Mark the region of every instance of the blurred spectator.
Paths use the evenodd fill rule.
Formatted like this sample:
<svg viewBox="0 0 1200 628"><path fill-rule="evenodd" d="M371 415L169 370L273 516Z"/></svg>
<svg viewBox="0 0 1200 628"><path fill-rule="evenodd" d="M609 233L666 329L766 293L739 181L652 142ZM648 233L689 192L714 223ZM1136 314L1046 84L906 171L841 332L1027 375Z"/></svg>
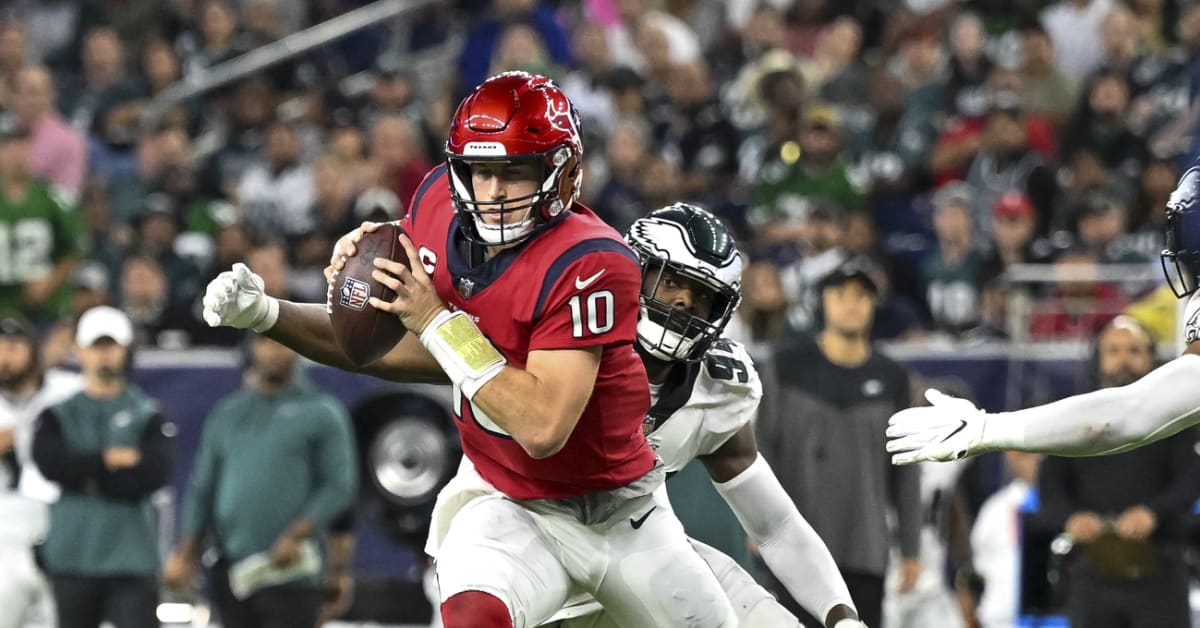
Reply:
<svg viewBox="0 0 1200 628"><path fill-rule="evenodd" d="M571 35L572 52L574 65L558 82L580 113L585 145L595 145L593 141L601 142L616 121L614 108L608 89L601 80L615 68L603 29L598 24L588 22L577 25Z"/></svg>
<svg viewBox="0 0 1200 628"><path fill-rule="evenodd" d="M466 43L459 57L458 96L462 97L487 77L491 63L499 47L504 33L512 24L525 24L536 32L552 60L561 67L569 66L571 60L568 34L557 21L551 8L540 0L498 0L492 4L488 13L476 22L466 35Z"/></svg>
<svg viewBox="0 0 1200 628"><path fill-rule="evenodd" d="M955 334L965 331L978 323L980 318L980 289L982 285L984 269L984 258L972 226L972 210L968 205L971 195L969 188L953 185L943 189L935 196L933 224L936 237L936 246L921 263L921 278L933 325L938 330Z"/></svg>
<svg viewBox="0 0 1200 628"><path fill-rule="evenodd" d="M189 592L196 563L210 541L220 555L212 571L216 608L222 625L231 628L257 628L261 626L315 627L322 601L324 577L320 544L327 538L330 524L349 507L356 490L356 452L347 412L334 398L319 392L299 373L298 354L266 337L255 335L250 337L243 388L220 401L207 419L184 504L182 540L166 561L163 579L175 590ZM343 554L340 567L347 567Z"/></svg>
<svg viewBox="0 0 1200 628"><path fill-rule="evenodd" d="M1152 53L1156 55L1166 53L1170 47L1177 39L1176 27L1179 19L1179 8L1177 3L1166 0L1134 0L1128 4L1134 15L1135 27L1139 43Z"/></svg>
<svg viewBox="0 0 1200 628"><path fill-rule="evenodd" d="M1061 237L1057 232L1073 231L1074 210L1096 194L1103 194L1116 198L1125 198L1130 196L1128 182L1113 174L1094 148L1078 147L1071 152L1067 161L1058 173L1058 194L1050 221L1052 234Z"/></svg>
<svg viewBox="0 0 1200 628"><path fill-rule="evenodd" d="M238 185L236 199L243 219L256 237L280 236L295 237L311 229L313 218L310 213L313 200L312 171L302 159L302 147L295 127L287 122L277 121L268 126L261 161L245 171Z"/></svg>
<svg viewBox="0 0 1200 628"><path fill-rule="evenodd" d="M819 328L821 322L817 319L821 297L818 286L821 280L849 259L845 246L847 217L827 207L818 206L810 212L806 222L799 225L796 234L802 255L799 259L785 263L779 272L781 285L789 303L787 320L789 331L807 334Z"/></svg>
<svg viewBox="0 0 1200 628"><path fill-rule="evenodd" d="M763 165L780 159L786 146L790 154L795 153L796 139L800 135L801 111L805 99L803 79L798 71L790 67L786 69L772 70L762 75L753 86L752 93L745 96L745 100L730 106L745 108L739 115L743 118L740 123L744 125L753 119L762 118L762 126L742 142L739 154L740 167L739 174L742 180L751 181L756 180Z"/></svg>
<svg viewBox="0 0 1200 628"><path fill-rule="evenodd" d="M245 44L240 37L240 26L235 8L228 0L205 0L199 4L198 31L189 31L181 37L178 44L181 50L184 77L196 78L210 67L231 59L246 51Z"/></svg>
<svg viewBox="0 0 1200 628"><path fill-rule="evenodd" d="M1111 170L1114 177L1122 178L1124 187L1128 188L1143 160L1145 148L1141 139L1129 128L1128 115L1130 97L1128 83L1120 75L1106 71L1100 71L1087 84L1082 108L1076 112L1072 124L1065 133L1063 143L1064 152L1070 154L1080 148L1087 148L1095 151L1107 168Z"/></svg>
<svg viewBox="0 0 1200 628"><path fill-rule="evenodd" d="M292 277L297 287L297 297L306 302L320 301L325 298L326 282L323 271L329 260L330 253L336 240L358 226L361 221L355 210L352 181L345 176L341 161L334 155L326 154L317 158L313 164L313 175L315 199L311 212L315 219L314 229L300 238L291 247L296 267ZM218 267L224 269L230 265L222 265Z"/></svg>
<svg viewBox="0 0 1200 628"><path fill-rule="evenodd" d="M1067 76L1056 64L1054 44L1046 30L1040 24L1034 23L1023 28L1021 41L1022 61L1020 68L1021 99L1031 112L1043 116L1057 129L1065 128L1076 105L1078 96L1078 83Z"/></svg>
<svg viewBox="0 0 1200 628"><path fill-rule="evenodd" d="M1042 459L1042 455L1017 452L1005 452L1005 461L1011 480L985 501L971 529L972 564L974 571L982 580L983 590L972 615L980 628L1012 628L1016 626L1021 593L1019 589L1022 545L1020 526L1014 525L1027 501L1030 490L1036 486L1039 465Z"/></svg>
<svg viewBox="0 0 1200 628"><path fill-rule="evenodd" d="M978 15L965 11L955 16L949 26L948 76L944 84L945 102L944 109L953 111L959 98L978 98L982 96L992 72L993 64L985 50L987 39L983 24Z"/></svg>
<svg viewBox="0 0 1200 628"><path fill-rule="evenodd" d="M176 239L180 231L181 223L175 203L170 197L163 194L152 194L146 198L145 205L141 214L136 221L137 239L130 253L143 255L155 259L165 274L172 304L184 302L192 295L200 291L198 270L192 262L180 256L175 249Z"/></svg>
<svg viewBox="0 0 1200 628"><path fill-rule="evenodd" d="M1044 160L1051 160L1056 154L1056 134L1045 119L1026 112L1018 94L1006 89L996 89L989 92L971 91L972 97L958 99L958 116L942 130L929 157L929 167L936 186L968 177L970 168L984 151L1003 151L1008 158L1023 156L1031 150L1041 155ZM986 209L992 204L990 199L982 205L986 218ZM1045 191L1034 200L1038 207L1040 197L1045 196Z"/></svg>
<svg viewBox="0 0 1200 628"><path fill-rule="evenodd" d="M225 99L227 114L221 121L222 125L219 147L212 153L205 165L202 181L205 193L214 197L235 198L242 174L259 161L266 128L273 120L277 97L265 80L251 78L246 80L234 87Z"/></svg>
<svg viewBox="0 0 1200 628"><path fill-rule="evenodd" d="M0 238L3 242L0 256L0 309L17 309L39 322L48 322L65 312L69 295L64 283L84 251L83 228L76 210L55 188L34 176L30 169L31 142L28 132L22 128L11 127L0 130Z"/></svg>
<svg viewBox="0 0 1200 628"><path fill-rule="evenodd" d="M13 110L19 122L32 134L29 157L32 173L61 187L64 193L73 201L77 199L81 191L86 171L86 147L82 135L65 122L54 107L56 98L54 80L48 69L42 66L30 66L19 72Z"/></svg>
<svg viewBox="0 0 1200 628"><path fill-rule="evenodd" d="M1044 10L1041 17L1042 25L1053 41L1058 66L1071 80L1082 81L1102 64L1103 48L1097 44L1101 41L1103 21L1115 5L1114 0L1059 0Z"/></svg>
<svg viewBox="0 0 1200 628"><path fill-rule="evenodd" d="M425 154L418 128L413 121L398 115L384 115L377 119L370 130L370 160L368 167L375 170L373 185L394 193L400 208L407 207L424 177L433 166ZM395 216L402 216L403 210Z"/></svg>
<svg viewBox="0 0 1200 628"><path fill-rule="evenodd" d="M562 71L562 67L554 63L535 29L525 24L516 23L508 26L503 30L495 48L488 74L490 76L507 71L524 70L557 79Z"/></svg>
<svg viewBox="0 0 1200 628"><path fill-rule="evenodd" d="M10 111L14 106L20 71L27 65L29 56L27 46L26 34L21 22L11 19L1 19L0 24L0 111Z"/></svg>
<svg viewBox="0 0 1200 628"><path fill-rule="evenodd" d="M1021 191L1009 191L1000 196L993 207L990 232L991 240L983 262L982 277L989 280L999 277L1013 264L1045 264L1050 262L1051 246L1046 240L1037 237L1038 218L1035 207Z"/></svg>
<svg viewBox="0 0 1200 628"><path fill-rule="evenodd" d="M83 312L99 305L112 305L110 271L104 264L93 260L86 260L74 268L69 281L72 291L72 297L69 312L45 331L40 350L43 364L49 368L57 368L68 363L74 348L76 322Z"/></svg>
<svg viewBox="0 0 1200 628"><path fill-rule="evenodd" d="M852 180L849 169L842 158L842 138L838 116L831 107L823 105L811 105L805 111L798 145L782 152L778 159L764 164L752 193L753 206L749 217L751 226L759 229L759 237L770 239L772 230L788 221L803 220L815 203L825 203L840 212L862 211L865 197L859 181Z"/></svg>
<svg viewBox="0 0 1200 628"><path fill-rule="evenodd" d="M48 1L17 0L6 4L6 9L11 8L16 18L24 24L28 40L30 59L40 60L57 71L73 71L76 67L83 33L89 26L106 21L106 12L100 3L87 1L73 2L60 0Z"/></svg>
<svg viewBox="0 0 1200 628"><path fill-rule="evenodd" d="M182 349L192 345L190 330L199 323L190 315L190 302L172 301L166 275L155 258L144 255L133 255L125 259L122 269L119 308L128 314L133 324L135 341L140 346L169 349Z"/></svg>
<svg viewBox="0 0 1200 628"><path fill-rule="evenodd" d="M355 118L361 128L371 128L382 116L395 115L404 116L420 128L424 115L419 97L417 79L410 72L396 66L397 62L390 62L380 68L370 89L367 101L363 103Z"/></svg>
<svg viewBox="0 0 1200 628"><path fill-rule="evenodd" d="M646 58L647 48L659 57L656 62L662 67L694 60L700 56L702 49L696 35L687 24L674 15L661 9L659 1L647 2L640 0L613 0L617 10L616 20L604 20L611 51L618 66L627 66L646 74L649 66L654 60Z"/></svg>
<svg viewBox="0 0 1200 628"><path fill-rule="evenodd" d="M115 274L124 256L133 243L135 234L132 228L114 217L108 194L107 186L102 182L93 180L84 188L80 209L82 225L82 236L88 259L94 260L104 265L111 277Z"/></svg>
<svg viewBox="0 0 1200 628"><path fill-rule="evenodd" d="M823 30L817 47L812 57L800 65L804 81L814 95L824 102L845 107L858 105L866 101L868 80L864 69L859 62L859 56L862 51L862 29L857 20L848 16L842 16L833 20Z"/></svg>
<svg viewBox="0 0 1200 628"><path fill-rule="evenodd" d="M1135 451L1096 458L1048 457L1042 464L1038 483L1040 496L1038 524L1051 531L1062 530L1083 551L1079 562L1071 567L1066 606L1073 626L1097 628L1125 626L1189 626L1188 573L1182 550L1186 520L1200 494L1200 484L1194 432L1186 431ZM1099 388L1129 385L1154 368L1154 342L1146 331L1127 317L1119 317L1097 333L1093 369Z"/></svg>
<svg viewBox="0 0 1200 628"><path fill-rule="evenodd" d="M1100 326L1121 312L1128 303L1128 299L1115 283L1100 280L1100 258L1098 253L1082 246L1075 246L1060 253L1054 261L1052 276L1055 280L1045 298L1035 303L1029 321L1029 333L1035 339L1052 339L1083 338L1092 336Z"/></svg>
<svg viewBox="0 0 1200 628"><path fill-rule="evenodd" d="M588 172L605 172L606 176L596 193L593 206L600 217L611 226L624 232L637 219L643 216L650 208L641 193L639 175L647 157L648 141L646 128L638 120L622 119L617 121L605 143L606 162L602 167Z"/></svg>
<svg viewBox="0 0 1200 628"><path fill-rule="evenodd" d="M910 381L903 368L877 351L868 339L878 290L869 275L851 261L831 274L821 283L823 326L818 337L777 351L772 359L774 388L767 388L757 427L761 451L787 491L828 546L848 586L861 618L867 625L879 626L890 549L899 542L901 562L900 593L911 591L920 572L920 468L891 466L884 452L884 427L891 412L910 405ZM774 586L774 594L807 625L822 625L799 608L780 587ZM894 536L887 521L892 508L897 516Z"/></svg>
<svg viewBox="0 0 1200 628"><path fill-rule="evenodd" d="M1008 190L1023 191L1041 215L1047 215L1053 205L1056 188L1055 176L1047 163L1048 155L1035 145L1030 121L1016 95L1009 92L994 94L991 112L987 119L980 148L968 168L965 180L972 186L975 195L972 210L973 223L978 231L986 236L990 227L990 213L997 199ZM1037 120L1036 125L1039 130L1049 132L1045 120Z"/></svg>
<svg viewBox="0 0 1200 628"><path fill-rule="evenodd" d="M290 269L287 256L287 250L284 244L277 240L272 240L251 249L244 258L248 267L262 278L264 283L264 291L267 295L282 299L289 298L291 294L290 281Z"/></svg>
<svg viewBox="0 0 1200 628"><path fill-rule="evenodd" d="M778 267L771 262L757 261L745 267L742 277L743 302L727 328L726 335L745 346L756 362L770 359L775 343L783 336L786 322L785 316L788 303L781 281Z"/></svg>
<svg viewBox="0 0 1200 628"><path fill-rule="evenodd" d="M648 208L654 208L668 206L680 198L684 198L684 179L676 163L665 155L652 153L642 163L638 173L639 179L640 194Z"/></svg>
<svg viewBox="0 0 1200 628"><path fill-rule="evenodd" d="M702 199L711 204L726 195L734 183L738 170L737 154L740 142L739 133L725 115L717 98L707 64L702 59L674 66L667 84L667 90L675 111L667 131L667 150L677 151L683 176L683 198Z"/></svg>
<svg viewBox="0 0 1200 628"><path fill-rule="evenodd" d="M947 68L946 54L934 28L914 26L903 37L898 51L887 63L887 67L909 91L929 86L945 79Z"/></svg>
<svg viewBox="0 0 1200 628"><path fill-rule="evenodd" d="M82 57L82 75L79 83L62 85L59 107L68 121L82 133L94 132L100 129L103 116L106 112L120 103L138 97L136 86L127 74L127 62L123 43L111 28L99 27L88 31L83 42Z"/></svg>
<svg viewBox="0 0 1200 628"><path fill-rule="evenodd" d="M128 318L117 310L103 305L84 313L76 331L77 352L84 376L84 390L42 412L33 443L33 459L45 477L61 485L62 495L50 506L51 526L40 555L53 585L60 628L98 628L105 619L118 628L157 628L159 550L157 518L150 496L170 480L174 427L163 418L157 402L128 382L134 330Z"/></svg>
<svg viewBox="0 0 1200 628"><path fill-rule="evenodd" d="M870 97L854 137L850 138L850 153L869 178L873 200L910 195L916 186L926 183L927 162L936 132L932 116L907 103L905 87L888 71L880 69L872 73L869 88Z"/></svg>
<svg viewBox="0 0 1200 628"><path fill-rule="evenodd" d="M1180 177L1173 160L1163 159L1151 159L1142 169L1136 194L1133 201L1129 218L1129 223L1132 229L1133 250L1146 259L1154 259L1164 247L1166 213L1164 209L1175 184Z"/></svg>
<svg viewBox="0 0 1200 628"><path fill-rule="evenodd" d="M1137 242L1124 236L1127 230L1127 218L1125 206L1118 200L1101 194L1094 194L1077 208L1075 223L1079 244L1096 252L1101 264L1131 264L1147 262L1150 258L1142 257L1134 247Z"/></svg>
<svg viewBox="0 0 1200 628"><path fill-rule="evenodd" d="M77 375L54 369L46 369L39 355L38 338L31 324L14 312L0 313L0 564L4 565L0 573L0 627L19 628L26 626L55 626L52 600L48 583L35 562L33 547L44 539L48 529L49 516L46 504L57 497L57 489L44 480L33 463L32 444L36 420L43 410L76 393L82 385Z"/></svg>

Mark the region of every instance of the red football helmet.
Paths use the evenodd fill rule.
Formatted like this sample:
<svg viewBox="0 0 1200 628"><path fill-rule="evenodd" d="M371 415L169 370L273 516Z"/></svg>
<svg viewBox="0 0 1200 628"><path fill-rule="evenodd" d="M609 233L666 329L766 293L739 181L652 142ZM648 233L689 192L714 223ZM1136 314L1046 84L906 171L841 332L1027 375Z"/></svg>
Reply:
<svg viewBox="0 0 1200 628"><path fill-rule="evenodd" d="M579 194L582 176L582 145L577 111L562 91L547 77L519 71L501 73L484 81L459 105L451 124L446 151L452 199L464 234L470 239L485 244L509 244L527 238L536 226L547 222L569 209ZM486 161L534 163L539 166L541 184L535 192L526 196L495 201L475 198L469 164ZM532 208L527 219L511 225L490 225L481 220L482 215L517 212Z"/></svg>

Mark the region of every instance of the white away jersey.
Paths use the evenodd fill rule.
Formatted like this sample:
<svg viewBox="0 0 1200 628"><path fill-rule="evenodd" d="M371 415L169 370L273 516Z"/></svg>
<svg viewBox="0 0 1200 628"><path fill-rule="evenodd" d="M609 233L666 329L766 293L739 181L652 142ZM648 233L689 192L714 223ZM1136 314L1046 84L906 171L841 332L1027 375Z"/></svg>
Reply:
<svg viewBox="0 0 1200 628"><path fill-rule="evenodd" d="M663 386L646 419L647 437L652 447L663 462L668 473L679 471L697 456L709 454L715 451L744 426L753 420L762 395L761 381L749 355L741 344L723 338L714 344L702 361L675 370Z"/></svg>

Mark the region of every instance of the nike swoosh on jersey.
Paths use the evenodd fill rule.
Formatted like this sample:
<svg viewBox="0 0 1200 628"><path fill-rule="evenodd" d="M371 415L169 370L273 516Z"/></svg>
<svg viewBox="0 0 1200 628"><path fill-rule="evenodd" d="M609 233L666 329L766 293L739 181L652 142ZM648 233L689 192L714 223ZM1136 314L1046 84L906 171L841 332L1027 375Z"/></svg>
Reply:
<svg viewBox="0 0 1200 628"><path fill-rule="evenodd" d="M575 278L575 286L577 290L581 290L589 286L595 281L604 273L606 269L602 269L590 277L586 279L579 277Z"/></svg>
<svg viewBox="0 0 1200 628"><path fill-rule="evenodd" d="M638 519L630 519L631 527L636 530L640 528L648 518L653 511L658 507L654 506L648 511Z"/></svg>

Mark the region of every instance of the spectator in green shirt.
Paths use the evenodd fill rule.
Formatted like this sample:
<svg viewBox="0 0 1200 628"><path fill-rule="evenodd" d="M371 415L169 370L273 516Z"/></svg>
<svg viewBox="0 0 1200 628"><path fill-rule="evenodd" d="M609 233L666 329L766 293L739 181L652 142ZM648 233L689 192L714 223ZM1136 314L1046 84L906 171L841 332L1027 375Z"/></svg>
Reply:
<svg viewBox="0 0 1200 628"><path fill-rule="evenodd" d="M356 452L346 411L335 399L314 389L297 371L297 354L266 337L255 336L250 340L244 388L221 400L206 421L200 449L183 504L183 540L167 561L164 572L168 585L180 590L187 587L206 540L211 540L221 556L211 575L216 607L225 628L307 628L315 625L322 600L322 578L339 576L325 573L315 549L336 519L348 509L355 494L357 474Z"/></svg>
<svg viewBox="0 0 1200 628"><path fill-rule="evenodd" d="M63 191L32 175L30 155L30 137L27 130L18 126L0 127L0 309L16 309L37 322L49 322L67 312L70 298L69 291L64 284L83 252L83 223L74 205Z"/></svg>
<svg viewBox="0 0 1200 628"><path fill-rule="evenodd" d="M760 230L760 234L769 241L788 240L789 229L806 221L808 213L817 202L846 211L865 211L866 194L861 181L856 180L842 157L843 147L842 131L836 110L827 105L813 105L805 111L798 142L787 142L782 145L780 153L764 163L752 192L752 206L748 216L751 226Z"/></svg>

